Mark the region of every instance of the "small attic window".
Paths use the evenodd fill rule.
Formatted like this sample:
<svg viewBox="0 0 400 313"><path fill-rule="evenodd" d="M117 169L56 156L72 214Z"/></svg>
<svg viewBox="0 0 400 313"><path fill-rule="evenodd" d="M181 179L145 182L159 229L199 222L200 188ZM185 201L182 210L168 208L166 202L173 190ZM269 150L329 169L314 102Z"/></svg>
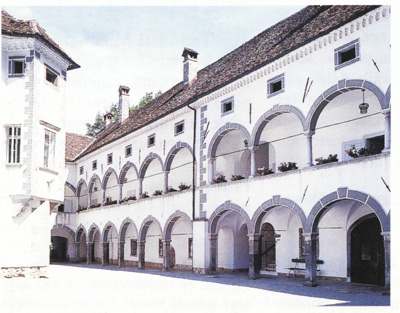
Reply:
<svg viewBox="0 0 400 313"><path fill-rule="evenodd" d="M231 113L234 111L234 99L235 98L231 97L227 99L226 99L221 102L221 113L223 117L225 115Z"/></svg>
<svg viewBox="0 0 400 313"><path fill-rule="evenodd" d="M268 93L268 98L284 92L284 74L282 74L272 78L267 82L268 86L267 95Z"/></svg>
<svg viewBox="0 0 400 313"><path fill-rule="evenodd" d="M23 57L12 57L12 60L10 56L9 63L9 74L8 72L9 77L20 77L24 76L25 68L25 62Z"/></svg>
<svg viewBox="0 0 400 313"><path fill-rule="evenodd" d="M129 145L125 147L125 157L128 157L132 155L132 145Z"/></svg>
<svg viewBox="0 0 400 313"><path fill-rule="evenodd" d="M359 40L357 39L355 40L350 42L342 46L335 49L335 56L334 54L335 62L335 70L337 70L360 60L359 45Z"/></svg>
<svg viewBox="0 0 400 313"><path fill-rule="evenodd" d="M58 75L52 71L48 68L46 68L46 80L56 86L57 86Z"/></svg>
<svg viewBox="0 0 400 313"><path fill-rule="evenodd" d="M148 136L147 145L148 147L156 145L155 144L155 134L150 135Z"/></svg>
<svg viewBox="0 0 400 313"><path fill-rule="evenodd" d="M92 170L96 170L97 168L97 160L94 160L92 163Z"/></svg>
<svg viewBox="0 0 400 313"><path fill-rule="evenodd" d="M107 155L107 165L109 165L113 163L113 153L111 153Z"/></svg>
<svg viewBox="0 0 400 313"><path fill-rule="evenodd" d="M184 121L181 121L175 124L174 132L176 136L177 135L178 135L183 133L184 131Z"/></svg>

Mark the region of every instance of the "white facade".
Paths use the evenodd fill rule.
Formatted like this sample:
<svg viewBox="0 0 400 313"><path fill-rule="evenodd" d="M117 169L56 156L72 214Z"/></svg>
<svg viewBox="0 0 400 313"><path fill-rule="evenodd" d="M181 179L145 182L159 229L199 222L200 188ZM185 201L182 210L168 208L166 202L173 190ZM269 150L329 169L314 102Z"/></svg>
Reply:
<svg viewBox="0 0 400 313"><path fill-rule="evenodd" d="M221 87L189 104L196 112L186 106L77 159L70 165L65 190L74 203L68 212L58 213L55 229L72 234L76 244L74 252L68 242L68 257L76 260L138 266L159 266L167 270L173 267L201 272L247 270L252 278L260 274L289 275L297 262L304 267L295 274L305 274L307 284L314 285L317 277L363 282L358 270L374 261L378 271L367 282L390 286L390 193L385 184L390 184L390 7L382 6ZM346 152L353 147L370 149L372 155L352 159ZM368 246L360 233L376 227L374 246ZM285 162L295 162L298 169L280 173L279 166ZM329 155L337 155L337 161L317 166L317 158L327 159ZM169 187L176 189L182 183L192 186L187 191L168 191ZM369 104L368 112L361 115L359 105L362 101ZM195 187L192 182L193 151L195 151ZM260 175L259 169L264 168L274 171L272 175ZM184 131L176 135L176 125L184 121ZM216 183L217 175L223 175L228 182ZM244 179L231 181L232 175L242 175ZM149 138L155 135L155 144L149 144ZM196 129L195 144L193 148L194 125ZM152 195L158 189L163 195ZM136 200L120 201L135 196ZM372 58L380 68L373 67ZM131 154L125 153L131 145ZM141 196L146 192L150 198Z"/></svg>
<svg viewBox="0 0 400 313"><path fill-rule="evenodd" d="M8 179L2 179L0 206L1 233L4 238L0 260L0 267L4 276L14 275L13 269L37 275L44 275L43 271L49 263L50 232L49 213L54 206L64 201L65 169L65 139L64 120L66 73L71 63L51 46L32 36L13 36L2 33L2 75L0 85L2 97L2 113L0 119L1 130L0 135L2 146L0 176Z"/></svg>

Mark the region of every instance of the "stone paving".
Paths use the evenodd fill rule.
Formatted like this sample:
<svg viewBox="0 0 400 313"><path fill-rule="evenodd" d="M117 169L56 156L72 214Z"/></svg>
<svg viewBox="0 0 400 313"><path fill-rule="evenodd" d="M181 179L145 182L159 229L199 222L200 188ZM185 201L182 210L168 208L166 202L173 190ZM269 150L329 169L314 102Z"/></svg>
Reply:
<svg viewBox="0 0 400 313"><path fill-rule="evenodd" d="M318 287L303 287L303 278L265 277L255 280L249 280L246 274L226 273L215 276L196 274L189 272L164 272L157 270L139 270L135 268L118 268L114 266L57 264L51 265L46 279L13 278L0 280L0 312L9 313L39 312L43 313L52 312L86 312L90 313L129 312L248 312L256 310L269 311L273 308L289 312L299 312L303 310L320 312L322 306L326 310L357 310L377 312L391 311L397 306L390 303L390 296L383 295L383 287L321 280Z"/></svg>

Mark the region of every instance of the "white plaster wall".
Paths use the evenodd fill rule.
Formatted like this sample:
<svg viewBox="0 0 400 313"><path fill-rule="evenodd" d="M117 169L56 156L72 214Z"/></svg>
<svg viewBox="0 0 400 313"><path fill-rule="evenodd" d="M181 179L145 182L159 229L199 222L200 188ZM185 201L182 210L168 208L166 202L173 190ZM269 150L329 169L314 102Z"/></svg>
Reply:
<svg viewBox="0 0 400 313"><path fill-rule="evenodd" d="M178 190L178 186L182 183L188 185L192 185L192 172L193 174L192 163L193 160L191 152L185 148L179 151L174 158L171 165L171 169L168 175L168 186Z"/></svg>
<svg viewBox="0 0 400 313"><path fill-rule="evenodd" d="M138 234L137 233L134 226L131 224L130 223L128 227L127 227L125 239L124 252L124 259L126 260L133 261L137 261L138 259L138 251L137 249L137 254L136 256L132 256L131 253L131 239L137 239Z"/></svg>
<svg viewBox="0 0 400 313"><path fill-rule="evenodd" d="M217 260L218 268L234 269L234 237L233 230L227 226L225 226L220 228L218 232L218 253Z"/></svg>
<svg viewBox="0 0 400 313"><path fill-rule="evenodd" d="M175 251L175 261L177 265L181 265L190 266L192 265L192 260L188 254L188 239L193 237L192 228L189 222L181 218L175 222L172 230L171 245Z"/></svg>
<svg viewBox="0 0 400 313"><path fill-rule="evenodd" d="M153 223L152 222L148 229L146 237L145 252L145 262L160 263L162 264L163 260L159 255L159 239L161 239L161 233L159 228L157 224Z"/></svg>

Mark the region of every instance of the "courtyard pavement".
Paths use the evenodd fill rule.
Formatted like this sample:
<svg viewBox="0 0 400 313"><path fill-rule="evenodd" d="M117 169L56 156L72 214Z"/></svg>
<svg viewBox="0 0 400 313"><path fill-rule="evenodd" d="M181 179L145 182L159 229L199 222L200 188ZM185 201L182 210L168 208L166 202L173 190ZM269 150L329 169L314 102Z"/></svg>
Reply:
<svg viewBox="0 0 400 313"><path fill-rule="evenodd" d="M87 313L136 312L230 312L252 312L256 310L268 312L322 312L346 311L373 312L390 312L399 308L395 305L390 306L390 296L382 295L384 288L370 285L343 283L323 280L318 281L319 287L303 287L303 278L265 277L255 280L249 280L246 274L226 273L215 276L196 274L189 272L164 272L157 270L140 270L133 268L119 268L112 266L73 264L54 264L49 267L48 278L35 279L25 278L0 279L0 313L62 312Z"/></svg>

